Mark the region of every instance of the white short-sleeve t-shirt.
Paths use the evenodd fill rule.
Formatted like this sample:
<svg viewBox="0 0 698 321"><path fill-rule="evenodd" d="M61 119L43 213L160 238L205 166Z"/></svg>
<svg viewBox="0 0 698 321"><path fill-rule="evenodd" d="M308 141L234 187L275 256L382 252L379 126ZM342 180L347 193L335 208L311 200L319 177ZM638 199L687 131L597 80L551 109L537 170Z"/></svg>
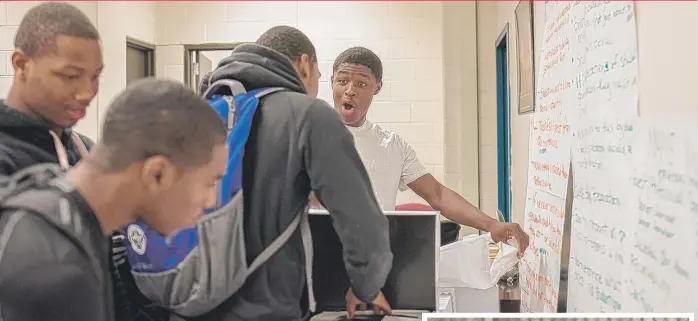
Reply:
<svg viewBox="0 0 698 321"><path fill-rule="evenodd" d="M406 190L409 184L428 173L427 169L420 163L413 148L403 139L392 131L383 129L379 126L366 120L361 127L347 127L354 137L357 151L364 163L380 206L384 210L395 210L397 192Z"/></svg>

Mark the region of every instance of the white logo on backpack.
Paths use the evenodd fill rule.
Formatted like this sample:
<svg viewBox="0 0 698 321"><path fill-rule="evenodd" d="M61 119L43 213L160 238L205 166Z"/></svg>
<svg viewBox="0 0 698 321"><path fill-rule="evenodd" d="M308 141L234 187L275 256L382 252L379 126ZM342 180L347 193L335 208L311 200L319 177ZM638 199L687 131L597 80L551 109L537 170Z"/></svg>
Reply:
<svg viewBox="0 0 698 321"><path fill-rule="evenodd" d="M145 253L147 245L145 233L143 229L139 226L135 224L131 224L127 229L128 238L132 248L137 254L142 255Z"/></svg>

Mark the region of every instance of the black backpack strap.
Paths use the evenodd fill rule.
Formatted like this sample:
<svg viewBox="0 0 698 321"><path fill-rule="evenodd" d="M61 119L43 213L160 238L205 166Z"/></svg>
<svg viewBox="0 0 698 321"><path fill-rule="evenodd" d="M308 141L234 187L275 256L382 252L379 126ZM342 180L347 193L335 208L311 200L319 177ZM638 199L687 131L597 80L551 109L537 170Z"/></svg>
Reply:
<svg viewBox="0 0 698 321"><path fill-rule="evenodd" d="M60 194L65 194L70 193L73 189L67 181L63 178L65 174L65 170L61 167L55 164L41 164L26 168L16 173L3 181L3 185L0 201L3 210L12 209L20 209L42 214L54 212ZM40 193L41 198L36 198L36 193Z"/></svg>
<svg viewBox="0 0 698 321"><path fill-rule="evenodd" d="M54 164L49 167L43 167L31 168L25 173L11 177L11 185L6 188L6 194L1 197L1 206L3 211L14 210L24 211L40 218L54 227L84 250L87 255L91 250L84 247L92 243L90 233L82 220L82 216L76 213L71 194L75 189L64 179L62 169Z"/></svg>
<svg viewBox="0 0 698 321"><path fill-rule="evenodd" d="M4 208L4 201L27 190L45 185L50 181L61 176L66 172L61 167L55 164L49 164L47 163L28 167L16 172L10 176L0 176L0 203Z"/></svg>

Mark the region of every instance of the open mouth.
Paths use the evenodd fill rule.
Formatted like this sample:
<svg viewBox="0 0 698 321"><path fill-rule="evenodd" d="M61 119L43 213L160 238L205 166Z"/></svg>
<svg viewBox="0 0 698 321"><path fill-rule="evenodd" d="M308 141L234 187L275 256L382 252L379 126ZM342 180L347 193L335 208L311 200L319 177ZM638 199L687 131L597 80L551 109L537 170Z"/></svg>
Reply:
<svg viewBox="0 0 698 321"><path fill-rule="evenodd" d="M353 115L355 107L354 104L348 101L343 101L345 102L342 102L340 110L341 114L346 117L350 117Z"/></svg>

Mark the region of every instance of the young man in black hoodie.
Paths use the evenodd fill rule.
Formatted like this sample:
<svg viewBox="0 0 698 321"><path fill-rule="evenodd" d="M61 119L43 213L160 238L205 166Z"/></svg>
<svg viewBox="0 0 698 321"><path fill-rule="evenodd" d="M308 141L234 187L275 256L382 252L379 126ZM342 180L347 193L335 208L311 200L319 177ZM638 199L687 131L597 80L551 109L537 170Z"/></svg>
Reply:
<svg viewBox="0 0 698 321"><path fill-rule="evenodd" d="M99 33L86 15L73 5L59 2L47 2L36 5L25 14L18 28L15 40L15 49L11 57L14 74L13 83L6 98L0 102L0 176L8 176L29 166L41 163L56 163L65 168L75 165L91 148L92 140L73 131L72 127L85 116L89 105L97 94L103 65ZM128 301L123 298L116 303L120 320L129 321ZM115 291L118 298L124 297L119 275L114 273ZM121 248L122 238L115 236L116 248ZM122 250L115 254L117 260Z"/></svg>
<svg viewBox="0 0 698 321"><path fill-rule="evenodd" d="M293 27L277 26L264 33L255 44L238 45L230 57L223 60L211 76L210 84L223 78L239 80L247 90L270 87L282 87L287 90L271 94L263 98L254 118L243 161L243 186L245 201L245 241L249 261L253 259L278 236L300 210L307 205L309 193L313 191L333 216L336 231L342 242L346 266L352 288L347 294L347 305L350 310L361 301L370 302L388 312L390 308L381 291L392 265L388 234L388 223L377 203L366 171L354 147L353 138L331 107L317 97L319 74L314 46L303 33ZM296 234L266 263L250 276L241 290L213 311L194 320L298 321L303 318L300 302L305 284L304 253L300 233Z"/></svg>
<svg viewBox="0 0 698 321"><path fill-rule="evenodd" d="M28 166L40 163L59 163L58 154L66 153L68 162L62 167L68 167L77 163L91 145L89 139L72 131L72 127L85 116L88 106L97 93L100 73L103 67L102 55L98 32L87 16L74 6L65 3L49 2L40 4L30 9L22 19L15 38L15 49L11 57L14 74L13 83L6 98L0 105L0 175L9 175Z"/></svg>

